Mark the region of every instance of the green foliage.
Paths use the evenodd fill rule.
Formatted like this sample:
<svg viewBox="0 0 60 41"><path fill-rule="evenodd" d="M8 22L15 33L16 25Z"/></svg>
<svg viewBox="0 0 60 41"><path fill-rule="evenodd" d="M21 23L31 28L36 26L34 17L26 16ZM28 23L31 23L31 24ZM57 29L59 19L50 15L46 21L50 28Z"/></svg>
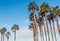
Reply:
<svg viewBox="0 0 60 41"><path fill-rule="evenodd" d="M4 27L0 30L1 34L4 34L6 31L6 27Z"/></svg>
<svg viewBox="0 0 60 41"><path fill-rule="evenodd" d="M35 10L39 10L39 8L35 2L33 1L34 2L30 2L28 6L28 10L30 11L34 9Z"/></svg>
<svg viewBox="0 0 60 41"><path fill-rule="evenodd" d="M51 9L50 8L48 4L44 2L44 3L41 4L40 8L40 12L47 12Z"/></svg>
<svg viewBox="0 0 60 41"><path fill-rule="evenodd" d="M11 29L14 33L16 30L19 30L19 26L16 24L15 23Z"/></svg>

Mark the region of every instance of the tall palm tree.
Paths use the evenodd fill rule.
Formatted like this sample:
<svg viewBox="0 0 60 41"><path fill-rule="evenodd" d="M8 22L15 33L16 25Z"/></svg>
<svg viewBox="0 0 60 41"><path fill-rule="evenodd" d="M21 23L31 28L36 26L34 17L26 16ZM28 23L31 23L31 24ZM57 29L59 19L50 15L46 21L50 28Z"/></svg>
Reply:
<svg viewBox="0 0 60 41"><path fill-rule="evenodd" d="M55 29L54 26L55 28L54 23L54 19L52 20L53 24L53 28L55 39L55 41L57 41Z"/></svg>
<svg viewBox="0 0 60 41"><path fill-rule="evenodd" d="M14 41L16 41L16 31L19 30L19 26L16 24L14 24L11 29L14 33Z"/></svg>
<svg viewBox="0 0 60 41"><path fill-rule="evenodd" d="M36 23L37 23L36 20L36 16L35 11L38 10L38 7L36 3L34 2L30 2L30 4L28 6L28 10L31 11L32 11L32 13L30 17L30 19L33 19L32 22L34 26L34 31L36 35L35 38L36 36L35 41L38 41L38 36ZM34 17L31 17L32 16Z"/></svg>
<svg viewBox="0 0 60 41"><path fill-rule="evenodd" d="M54 11L53 15L55 16L56 20L56 22L58 30L59 32L59 23L58 18L60 15L60 8L59 10L58 6L55 6L51 9Z"/></svg>
<svg viewBox="0 0 60 41"><path fill-rule="evenodd" d="M42 27L44 23L43 24L43 20L40 16L37 22L39 26L40 31L41 41L44 41L44 37L43 28Z"/></svg>
<svg viewBox="0 0 60 41"><path fill-rule="evenodd" d="M51 19L53 24L53 30L54 34L55 38L54 36L55 40L56 41L57 41L56 36L55 28L54 25L54 21L56 17L55 14L57 13L53 10L51 10L50 13L52 17Z"/></svg>
<svg viewBox="0 0 60 41"><path fill-rule="evenodd" d="M0 32L1 32L1 41L4 41L4 35L6 31L6 29L7 28L3 27Z"/></svg>
<svg viewBox="0 0 60 41"><path fill-rule="evenodd" d="M47 34L45 24L44 16L45 15L41 14L41 12L38 13L38 17L39 19L37 20L41 19L44 27L44 32L46 39L46 41L47 41ZM44 40L44 39L43 38L43 40Z"/></svg>
<svg viewBox="0 0 60 41"><path fill-rule="evenodd" d="M9 38L11 33L9 32L6 33L7 41L9 41Z"/></svg>
<svg viewBox="0 0 60 41"><path fill-rule="evenodd" d="M54 6L51 11L52 17L53 17L52 21L53 23L53 27L55 39L57 41L56 36L56 34L54 24L54 18L56 18L56 22L58 30L59 32L59 28L58 17L60 14L60 9L59 11L58 6Z"/></svg>
<svg viewBox="0 0 60 41"><path fill-rule="evenodd" d="M50 9L49 5L48 4L44 2L41 6L40 9L40 11L43 18L45 15L46 20L46 24L48 36L48 41L50 41L49 32L48 24L47 17L47 13Z"/></svg>
<svg viewBox="0 0 60 41"><path fill-rule="evenodd" d="M50 29L52 37L52 41L54 41L53 32L51 21L53 18L51 14L48 14L47 16L47 20L48 20L50 25Z"/></svg>
<svg viewBox="0 0 60 41"><path fill-rule="evenodd" d="M58 8L57 13L60 18L60 9L59 10ZM58 29L60 35L60 26Z"/></svg>
<svg viewBox="0 0 60 41"><path fill-rule="evenodd" d="M38 37L37 34L38 36L36 25L33 17L34 15L32 12L30 15L30 22L31 20L33 25L34 31L34 39L35 37L34 41L38 41ZM35 14L35 16L36 16L36 15Z"/></svg>

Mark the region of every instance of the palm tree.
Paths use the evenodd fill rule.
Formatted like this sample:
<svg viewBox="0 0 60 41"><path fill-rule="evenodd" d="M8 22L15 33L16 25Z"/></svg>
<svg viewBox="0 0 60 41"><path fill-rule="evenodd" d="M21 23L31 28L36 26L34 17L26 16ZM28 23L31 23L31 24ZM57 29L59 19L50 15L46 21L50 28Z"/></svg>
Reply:
<svg viewBox="0 0 60 41"><path fill-rule="evenodd" d="M14 41L16 41L16 31L19 30L19 26L16 24L14 24L11 29L14 33Z"/></svg>
<svg viewBox="0 0 60 41"><path fill-rule="evenodd" d="M60 18L60 9L59 10L58 8L57 13ZM60 35L60 26L58 29Z"/></svg>
<svg viewBox="0 0 60 41"><path fill-rule="evenodd" d="M55 40L56 41L57 41L56 36L55 27L54 26L54 22L56 15L55 17L56 12L53 10L51 10L50 13L52 17L51 18L53 25L53 30L54 34L55 38L54 36Z"/></svg>
<svg viewBox="0 0 60 41"><path fill-rule="evenodd" d="M52 37L52 41L54 41L53 32L51 21L53 18L51 14L48 14L47 17L48 22L49 21L51 33Z"/></svg>
<svg viewBox="0 0 60 41"><path fill-rule="evenodd" d="M39 41L37 40L38 38L37 33L38 35L36 25L33 17L34 15L32 12L30 15L30 22L31 20L33 25L34 31L34 39L35 37L34 41ZM36 15L35 14L35 16L36 16Z"/></svg>
<svg viewBox="0 0 60 41"><path fill-rule="evenodd" d="M4 35L6 31L6 28L4 27L0 30L1 34L1 41L4 41Z"/></svg>
<svg viewBox="0 0 60 41"><path fill-rule="evenodd" d="M44 41L44 34L43 36L44 32L43 34L43 28L42 27L44 23L43 24L43 20L40 16L37 22L39 26L40 31L41 41L43 40Z"/></svg>
<svg viewBox="0 0 60 41"><path fill-rule="evenodd" d="M58 30L59 32L59 25L58 16L60 16L60 8L59 10L58 6L55 6L51 9L54 11L53 15L55 16L56 20L56 22Z"/></svg>
<svg viewBox="0 0 60 41"><path fill-rule="evenodd" d="M40 11L38 14L38 18L40 19L37 20L41 19L43 21L40 23L43 23L44 29L44 34L45 32L46 41L47 41L47 37L46 37L47 35L45 24L45 19L44 21L43 13L42 15ZM42 40L44 41L44 39ZM39 24L38 23L38 25L39 25Z"/></svg>
<svg viewBox="0 0 60 41"><path fill-rule="evenodd" d="M6 33L7 41L9 41L9 38L11 33L9 32Z"/></svg>
<svg viewBox="0 0 60 41"><path fill-rule="evenodd" d="M52 14L53 20L52 18L53 26L53 27L55 39L57 41L56 36L56 34L54 26L54 18L56 18L56 22L58 30L59 32L59 28L58 17L60 14L60 9L59 11L58 6L54 6L51 11L50 13Z"/></svg>
<svg viewBox="0 0 60 41"><path fill-rule="evenodd" d="M43 18L45 15L46 21L47 30L48 36L48 40L50 41L49 32L48 24L47 17L47 13L50 9L49 5L48 4L44 2L41 6L40 9L40 11Z"/></svg>
<svg viewBox="0 0 60 41"><path fill-rule="evenodd" d="M30 17L30 21L31 19L34 27L34 31L36 35L35 38L36 36L35 41L38 41L38 36L36 24L37 23L36 20L36 16L35 11L38 10L38 7L36 3L34 2L30 2L30 4L28 6L28 10L33 12L31 13Z"/></svg>
<svg viewBox="0 0 60 41"><path fill-rule="evenodd" d="M56 34L54 26L54 19L52 20L53 24L52 22L53 26L53 28L55 39L55 41L57 41Z"/></svg>

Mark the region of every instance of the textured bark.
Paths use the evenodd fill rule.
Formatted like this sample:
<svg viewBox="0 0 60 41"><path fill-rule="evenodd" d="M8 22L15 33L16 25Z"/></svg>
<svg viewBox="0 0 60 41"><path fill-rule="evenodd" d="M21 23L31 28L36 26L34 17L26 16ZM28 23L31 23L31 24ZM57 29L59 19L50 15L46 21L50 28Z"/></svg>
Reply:
<svg viewBox="0 0 60 41"><path fill-rule="evenodd" d="M16 30L14 33L14 41L16 41Z"/></svg>
<svg viewBox="0 0 60 41"><path fill-rule="evenodd" d="M1 41L2 41L2 33L1 35Z"/></svg>
<svg viewBox="0 0 60 41"><path fill-rule="evenodd" d="M58 15L56 15L56 21L58 30L59 32L59 26L58 19Z"/></svg>
<svg viewBox="0 0 60 41"><path fill-rule="evenodd" d="M42 40L44 41L44 37L43 28L42 29Z"/></svg>
<svg viewBox="0 0 60 41"><path fill-rule="evenodd" d="M33 41L38 41L38 32L36 22L37 24L36 20L35 11L33 8L32 11L34 14L34 24L33 22L34 27L34 31L35 35L34 36L35 40Z"/></svg>
<svg viewBox="0 0 60 41"><path fill-rule="evenodd" d="M47 15L45 11L46 22L47 30L48 35L47 33L48 37L48 41L50 41L49 30L48 26Z"/></svg>
<svg viewBox="0 0 60 41"><path fill-rule="evenodd" d="M45 24L44 22L44 29L46 40L47 41L47 34Z"/></svg>
<svg viewBox="0 0 60 41"><path fill-rule="evenodd" d="M34 41L37 41L37 33L34 23L34 21L32 21L33 25L33 33Z"/></svg>
<svg viewBox="0 0 60 41"><path fill-rule="evenodd" d="M3 35L3 41L4 41L4 33Z"/></svg>
<svg viewBox="0 0 60 41"><path fill-rule="evenodd" d="M42 41L42 32L41 34L42 30L40 25L39 27L40 33L41 41Z"/></svg>
<svg viewBox="0 0 60 41"><path fill-rule="evenodd" d="M50 21L50 28L52 37L52 41L54 41L53 31L52 26Z"/></svg>
<svg viewBox="0 0 60 41"><path fill-rule="evenodd" d="M57 41L55 29L54 24L54 19L53 21L53 27L54 35L55 41Z"/></svg>

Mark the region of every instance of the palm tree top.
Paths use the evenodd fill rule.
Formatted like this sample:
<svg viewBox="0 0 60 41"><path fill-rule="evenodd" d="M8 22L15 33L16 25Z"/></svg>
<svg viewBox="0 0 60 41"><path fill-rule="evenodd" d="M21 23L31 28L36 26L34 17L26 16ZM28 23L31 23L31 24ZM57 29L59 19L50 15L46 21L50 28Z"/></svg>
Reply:
<svg viewBox="0 0 60 41"><path fill-rule="evenodd" d="M29 17L30 21L31 21L35 20L33 19L34 15L34 13L31 13ZM37 18L36 13L35 15L36 20Z"/></svg>
<svg viewBox="0 0 60 41"><path fill-rule="evenodd" d="M58 8L58 6L56 6L52 7L53 10L57 10Z"/></svg>
<svg viewBox="0 0 60 41"><path fill-rule="evenodd" d="M9 32L7 32L7 34L12 34Z"/></svg>
<svg viewBox="0 0 60 41"><path fill-rule="evenodd" d="M38 25L41 25L39 26L43 25L43 20L41 16L37 21Z"/></svg>
<svg viewBox="0 0 60 41"><path fill-rule="evenodd" d="M3 27L0 31L3 35L6 31L6 27Z"/></svg>
<svg viewBox="0 0 60 41"><path fill-rule="evenodd" d="M11 29L12 31L13 29L13 32L17 30L19 30L19 26L16 24L14 24Z"/></svg>
<svg viewBox="0 0 60 41"><path fill-rule="evenodd" d="M51 8L53 9L50 10L50 14L56 15L56 14L60 16L60 9L57 7L59 6L55 6Z"/></svg>
<svg viewBox="0 0 60 41"><path fill-rule="evenodd" d="M8 36L12 33L8 32L7 31L6 36Z"/></svg>
<svg viewBox="0 0 60 41"><path fill-rule="evenodd" d="M58 9L57 13L60 17L60 9Z"/></svg>
<svg viewBox="0 0 60 41"><path fill-rule="evenodd" d="M28 6L28 9L29 11L33 9L36 10L40 9L39 8L35 2L33 1L34 2L30 2Z"/></svg>
<svg viewBox="0 0 60 41"><path fill-rule="evenodd" d="M55 16L56 12L55 11L51 9L50 12L50 14L54 14Z"/></svg>
<svg viewBox="0 0 60 41"><path fill-rule="evenodd" d="M40 12L46 12L50 10L50 8L48 4L44 2L43 2L41 6L40 7Z"/></svg>

